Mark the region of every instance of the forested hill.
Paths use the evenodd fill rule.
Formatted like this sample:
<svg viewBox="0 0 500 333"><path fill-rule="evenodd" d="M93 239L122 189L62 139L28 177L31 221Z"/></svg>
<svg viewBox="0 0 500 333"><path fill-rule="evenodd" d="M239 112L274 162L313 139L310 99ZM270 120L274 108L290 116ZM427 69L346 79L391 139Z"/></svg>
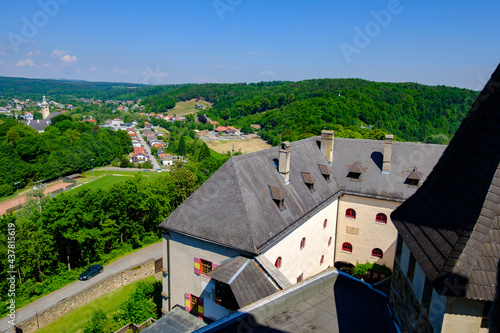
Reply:
<svg viewBox="0 0 500 333"><path fill-rule="evenodd" d="M260 124L262 128L259 134L274 145L284 140L292 141L319 134L324 127L334 129L339 137L381 139L385 133L393 133L401 140L446 143L455 132L477 96L478 92L470 90L443 86L429 86L413 83L380 83L357 79L319 79L296 82L268 82L252 84L208 84L184 86L172 91L146 98L145 103L154 111L159 111L170 99L179 100L194 98L203 98L214 104L207 114L210 118L228 124L248 129L250 124ZM373 130L361 128L370 126Z"/></svg>

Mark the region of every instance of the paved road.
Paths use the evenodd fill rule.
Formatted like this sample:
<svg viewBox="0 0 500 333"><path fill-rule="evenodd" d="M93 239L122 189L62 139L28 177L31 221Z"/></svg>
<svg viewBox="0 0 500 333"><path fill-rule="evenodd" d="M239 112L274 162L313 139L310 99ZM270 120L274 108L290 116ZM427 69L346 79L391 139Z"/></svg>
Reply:
<svg viewBox="0 0 500 333"><path fill-rule="evenodd" d="M76 281L33 302L16 311L16 322L20 323L25 320L36 314L36 311L40 312L61 301L76 294L88 287L95 284L108 277L125 269L132 267L145 261L151 258L158 259L162 257L162 242L158 242L126 256L104 267L104 272L87 281ZM0 320L0 332L14 332L14 328L8 323L8 318L5 317Z"/></svg>
<svg viewBox="0 0 500 333"><path fill-rule="evenodd" d="M150 156L150 160L152 165L154 169L161 169L161 167L158 163L155 157L151 153L150 147L149 146L145 141L139 131L136 131L138 137L141 142L141 143L145 149L146 153Z"/></svg>

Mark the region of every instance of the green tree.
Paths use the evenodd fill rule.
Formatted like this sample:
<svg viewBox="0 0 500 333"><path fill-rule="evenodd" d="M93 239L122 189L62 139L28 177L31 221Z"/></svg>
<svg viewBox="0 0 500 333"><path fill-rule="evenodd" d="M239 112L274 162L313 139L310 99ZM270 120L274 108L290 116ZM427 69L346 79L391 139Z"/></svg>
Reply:
<svg viewBox="0 0 500 333"><path fill-rule="evenodd" d="M210 149L206 143L204 141L203 143L199 153L199 159L200 161L210 157Z"/></svg>
<svg viewBox="0 0 500 333"><path fill-rule="evenodd" d="M101 308L92 313L92 316L90 321L86 327L84 329L84 333L109 333L113 332L113 331L109 324L109 320L106 315Z"/></svg>
<svg viewBox="0 0 500 333"><path fill-rule="evenodd" d="M180 139L178 146L178 154L182 156L185 156L187 152L187 148L185 135L184 137L183 135Z"/></svg>

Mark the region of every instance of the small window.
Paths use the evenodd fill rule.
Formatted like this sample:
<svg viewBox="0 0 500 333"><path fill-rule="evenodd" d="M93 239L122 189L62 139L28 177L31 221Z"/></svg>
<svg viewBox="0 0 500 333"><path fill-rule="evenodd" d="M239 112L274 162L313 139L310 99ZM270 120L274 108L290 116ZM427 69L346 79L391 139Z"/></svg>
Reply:
<svg viewBox="0 0 500 333"><path fill-rule="evenodd" d="M324 262L324 255L322 255L320 260L320 264L321 266Z"/></svg>
<svg viewBox="0 0 500 333"><path fill-rule="evenodd" d="M382 223L386 224L387 222L387 217L386 215L382 213L378 213L376 216L376 222L378 223Z"/></svg>
<svg viewBox="0 0 500 333"><path fill-rule="evenodd" d="M275 262L275 266L278 270L279 269L281 268L282 258L280 257L278 257Z"/></svg>
<svg viewBox="0 0 500 333"><path fill-rule="evenodd" d="M332 241L332 237L329 237L328 242L328 246L331 246Z"/></svg>
<svg viewBox="0 0 500 333"><path fill-rule="evenodd" d="M371 255L374 257L381 258L383 258L383 252L382 250L378 248L374 248Z"/></svg>
<svg viewBox="0 0 500 333"><path fill-rule="evenodd" d="M201 273L205 275L212 271L212 262L204 260L205 259L200 259L201 263Z"/></svg>
<svg viewBox="0 0 500 333"><path fill-rule="evenodd" d="M319 168L322 175L327 183L330 183L330 176L331 172L329 168L325 165L319 164Z"/></svg>
<svg viewBox="0 0 500 333"><path fill-rule="evenodd" d="M270 194L273 200L281 212L282 211L286 209L284 202L285 194L281 188L274 186L269 185L269 188Z"/></svg>
<svg viewBox="0 0 500 333"><path fill-rule="evenodd" d="M346 210L345 217L355 219L356 217L356 213L354 209L350 208Z"/></svg>
<svg viewBox="0 0 500 333"><path fill-rule="evenodd" d="M353 179L359 180L362 173L362 170L359 164L358 163L354 163L356 164L348 170L348 174L347 177Z"/></svg>
<svg viewBox="0 0 500 333"><path fill-rule="evenodd" d="M305 236L304 239L303 237L300 243L300 250L304 249L306 241L306 240Z"/></svg>
<svg viewBox="0 0 500 333"><path fill-rule="evenodd" d="M352 245L350 243L346 242L342 244L342 251L352 253Z"/></svg>
<svg viewBox="0 0 500 333"><path fill-rule="evenodd" d="M304 182L307 186L311 193L315 192L314 186L315 178L308 172L301 172L302 178Z"/></svg>
<svg viewBox="0 0 500 333"><path fill-rule="evenodd" d="M326 229L327 225L327 219L325 219L323 225L323 229Z"/></svg>

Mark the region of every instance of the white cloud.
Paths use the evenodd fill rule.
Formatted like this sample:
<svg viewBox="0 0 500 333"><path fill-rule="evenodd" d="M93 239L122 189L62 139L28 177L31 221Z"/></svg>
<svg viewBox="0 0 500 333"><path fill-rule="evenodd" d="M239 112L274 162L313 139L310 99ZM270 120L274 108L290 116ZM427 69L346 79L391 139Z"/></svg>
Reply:
<svg viewBox="0 0 500 333"><path fill-rule="evenodd" d="M39 50L35 50L37 51L29 51L26 56L28 57L37 56L42 56L41 51Z"/></svg>
<svg viewBox="0 0 500 333"><path fill-rule="evenodd" d="M129 74L128 70L126 69L118 69L114 68L113 71L114 72L118 74Z"/></svg>
<svg viewBox="0 0 500 333"><path fill-rule="evenodd" d="M50 63L44 63L43 62L42 67L50 67Z"/></svg>
<svg viewBox="0 0 500 333"><path fill-rule="evenodd" d="M0 55L4 55L3 56L7 55L7 53L3 51L0 51Z"/></svg>
<svg viewBox="0 0 500 333"><path fill-rule="evenodd" d="M272 75L276 74L272 71L268 71L264 72L260 72L261 75Z"/></svg>
<svg viewBox="0 0 500 333"><path fill-rule="evenodd" d="M75 62L77 61L77 57L76 56L72 56L68 54L65 55L59 58L64 62L70 64Z"/></svg>
<svg viewBox="0 0 500 333"><path fill-rule="evenodd" d="M53 50L51 54L51 56L55 57L59 57L63 55L68 53L67 51L63 50Z"/></svg>
<svg viewBox="0 0 500 333"><path fill-rule="evenodd" d="M32 61L34 60L27 58L29 59L23 60L19 60L17 64L18 67L33 66L35 66L34 62Z"/></svg>
<svg viewBox="0 0 500 333"><path fill-rule="evenodd" d="M97 71L97 68L93 66L92 68L91 66L91 71Z"/></svg>
<svg viewBox="0 0 500 333"><path fill-rule="evenodd" d="M76 74L80 74L80 69L78 66L76 69Z"/></svg>

